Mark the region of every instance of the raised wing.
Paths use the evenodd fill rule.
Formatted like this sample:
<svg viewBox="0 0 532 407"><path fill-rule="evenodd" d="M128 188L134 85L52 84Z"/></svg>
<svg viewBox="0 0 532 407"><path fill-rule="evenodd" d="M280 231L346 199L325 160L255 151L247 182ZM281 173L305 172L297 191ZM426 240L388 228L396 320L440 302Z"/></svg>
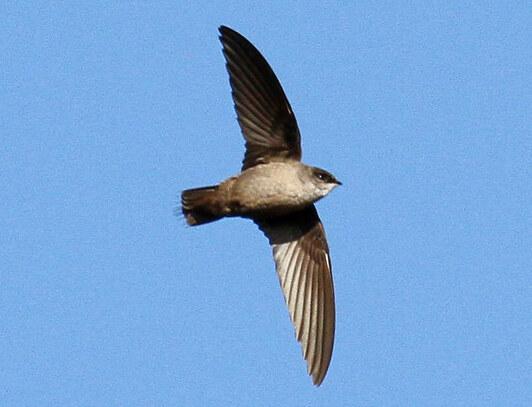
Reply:
<svg viewBox="0 0 532 407"><path fill-rule="evenodd" d="M235 108L242 133L246 141L246 150L242 170L266 162L281 158L301 159L300 135L295 116L280 84L273 71L265 59L255 47L244 37L235 31L222 25L219 29L224 55L226 59Z"/></svg>

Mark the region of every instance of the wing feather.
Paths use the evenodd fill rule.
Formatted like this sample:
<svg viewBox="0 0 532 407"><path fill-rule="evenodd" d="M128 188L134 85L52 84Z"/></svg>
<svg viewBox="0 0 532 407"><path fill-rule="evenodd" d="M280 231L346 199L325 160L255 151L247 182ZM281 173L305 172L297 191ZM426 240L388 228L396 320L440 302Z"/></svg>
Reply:
<svg viewBox="0 0 532 407"><path fill-rule="evenodd" d="M283 90L274 72L260 52L244 37L235 31L222 25L219 30L231 86L233 99L240 127L246 142L246 151L243 163L243 170L259 164L278 159L291 159L300 160L301 156L300 135L295 116Z"/></svg>
<svg viewBox="0 0 532 407"><path fill-rule="evenodd" d="M335 319L334 290L328 248L323 227L313 205L302 211L278 218L255 221L268 238L272 246L276 268L292 322L294 326L297 340L301 343L302 351L307 364L308 371L316 385L321 384L328 370L333 350Z"/></svg>

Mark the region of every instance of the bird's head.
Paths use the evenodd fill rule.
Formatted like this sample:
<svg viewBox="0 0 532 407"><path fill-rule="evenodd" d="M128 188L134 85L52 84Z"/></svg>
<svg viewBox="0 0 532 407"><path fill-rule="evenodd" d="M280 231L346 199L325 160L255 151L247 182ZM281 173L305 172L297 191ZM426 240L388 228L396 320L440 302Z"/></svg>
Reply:
<svg viewBox="0 0 532 407"><path fill-rule="evenodd" d="M312 180L314 185L320 192L324 196L328 194L333 189L338 186L343 184L335 178L332 174L325 170L315 167L311 167L311 172Z"/></svg>

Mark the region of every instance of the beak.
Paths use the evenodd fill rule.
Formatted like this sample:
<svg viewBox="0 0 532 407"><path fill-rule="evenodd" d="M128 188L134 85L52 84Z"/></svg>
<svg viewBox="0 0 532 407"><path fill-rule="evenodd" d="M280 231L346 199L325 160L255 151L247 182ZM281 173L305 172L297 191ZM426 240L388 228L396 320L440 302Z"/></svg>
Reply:
<svg viewBox="0 0 532 407"><path fill-rule="evenodd" d="M343 185L342 182L341 182L337 180L336 179L336 184L340 186L341 185Z"/></svg>

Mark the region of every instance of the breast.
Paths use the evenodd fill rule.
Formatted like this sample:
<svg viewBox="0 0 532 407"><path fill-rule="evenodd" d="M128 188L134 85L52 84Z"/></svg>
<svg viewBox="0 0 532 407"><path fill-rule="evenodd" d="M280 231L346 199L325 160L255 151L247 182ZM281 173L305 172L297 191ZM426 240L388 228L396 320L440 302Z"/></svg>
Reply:
<svg viewBox="0 0 532 407"><path fill-rule="evenodd" d="M300 173L301 169L298 164L286 163L270 163L250 168L239 175L232 188L231 197L233 201L237 202L242 213L265 212L284 213L299 209L310 204L315 200L305 184L301 179Z"/></svg>

